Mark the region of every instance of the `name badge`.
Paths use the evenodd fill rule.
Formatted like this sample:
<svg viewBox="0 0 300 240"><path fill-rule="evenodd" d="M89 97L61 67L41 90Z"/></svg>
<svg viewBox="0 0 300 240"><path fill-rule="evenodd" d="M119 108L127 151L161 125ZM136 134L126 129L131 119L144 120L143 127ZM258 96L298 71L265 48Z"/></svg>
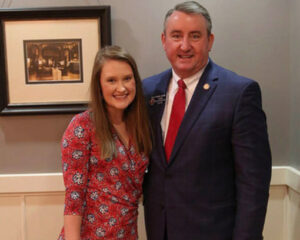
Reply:
<svg viewBox="0 0 300 240"><path fill-rule="evenodd" d="M149 103L151 106L155 104L163 104L161 103L165 102L166 98L166 95L164 94L162 95L152 96L149 102Z"/></svg>

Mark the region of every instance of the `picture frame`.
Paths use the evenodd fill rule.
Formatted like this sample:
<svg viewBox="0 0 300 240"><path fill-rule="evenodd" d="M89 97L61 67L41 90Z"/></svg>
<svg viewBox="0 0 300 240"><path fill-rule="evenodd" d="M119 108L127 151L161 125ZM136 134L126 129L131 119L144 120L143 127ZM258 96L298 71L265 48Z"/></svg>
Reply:
<svg viewBox="0 0 300 240"><path fill-rule="evenodd" d="M99 49L107 45L111 45L111 25L110 6L89 6L85 7L65 7L18 9L0 9L0 115L58 114L63 113L77 113L86 110L89 99L89 88L94 58Z"/></svg>

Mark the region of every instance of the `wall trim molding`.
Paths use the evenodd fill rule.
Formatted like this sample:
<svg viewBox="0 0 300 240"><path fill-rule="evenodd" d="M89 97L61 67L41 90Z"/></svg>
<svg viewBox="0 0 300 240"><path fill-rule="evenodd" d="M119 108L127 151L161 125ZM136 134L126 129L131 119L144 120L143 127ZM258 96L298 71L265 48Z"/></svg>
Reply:
<svg viewBox="0 0 300 240"><path fill-rule="evenodd" d="M55 192L64 192L65 188L63 182L62 173L34 173L32 174L0 174L0 194L30 193ZM272 173L271 186L282 185L286 185L291 188L296 192L300 193L300 171L292 167L288 166L273 166L272 169Z"/></svg>
<svg viewBox="0 0 300 240"><path fill-rule="evenodd" d="M33 173L35 174L0 174L0 194L9 193L32 193L53 192L64 192L65 190L63 180L62 173L45 173L39 174Z"/></svg>
<svg viewBox="0 0 300 240"><path fill-rule="evenodd" d="M276 166L272 167L272 173L271 186L282 185L286 185L290 188L299 193L300 193L300 171L292 167L288 166Z"/></svg>

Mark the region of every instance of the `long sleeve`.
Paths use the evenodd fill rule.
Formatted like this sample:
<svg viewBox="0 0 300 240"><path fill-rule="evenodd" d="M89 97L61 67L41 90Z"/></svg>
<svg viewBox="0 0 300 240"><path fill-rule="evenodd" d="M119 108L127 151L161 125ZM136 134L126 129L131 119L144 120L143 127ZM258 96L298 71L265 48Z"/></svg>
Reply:
<svg viewBox="0 0 300 240"><path fill-rule="evenodd" d="M88 173L88 165L90 153L90 130L89 130L87 117L80 114L74 117L67 128L63 136L61 145L62 153L63 175L66 189L65 202L65 206L64 215L82 215L84 210L86 189L87 185Z"/></svg>
<svg viewBox="0 0 300 240"><path fill-rule="evenodd" d="M271 155L267 131L266 119L261 104L261 95L259 86L256 82L252 82L246 86L242 92L236 107L232 136L232 143L234 156L236 180L236 194L237 206L234 233L233 239L240 240L258 240L262 239L262 232L264 224L267 205L269 192L269 187L271 175Z"/></svg>

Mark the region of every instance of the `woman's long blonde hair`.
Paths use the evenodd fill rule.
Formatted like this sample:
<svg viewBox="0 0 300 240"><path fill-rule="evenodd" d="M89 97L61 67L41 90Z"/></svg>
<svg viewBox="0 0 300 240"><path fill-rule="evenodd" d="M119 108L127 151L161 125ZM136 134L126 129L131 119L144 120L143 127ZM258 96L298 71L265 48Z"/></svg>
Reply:
<svg viewBox="0 0 300 240"><path fill-rule="evenodd" d="M119 46L107 46L98 51L95 58L92 74L91 85L91 95L90 108L92 112L91 116L94 124L97 139L100 145L101 157L104 158L109 158L117 155L117 151L114 139L113 140L112 131L113 127L108 117L108 113L106 107L102 94L100 79L102 69L105 63L109 60L115 60L128 63L132 69L136 85L136 95L132 103L127 108L124 114L126 126L130 136L132 138L137 151L141 153L142 152L148 155L152 148L151 134L150 125L143 93L141 80L138 71L136 63L134 59L129 53Z"/></svg>

